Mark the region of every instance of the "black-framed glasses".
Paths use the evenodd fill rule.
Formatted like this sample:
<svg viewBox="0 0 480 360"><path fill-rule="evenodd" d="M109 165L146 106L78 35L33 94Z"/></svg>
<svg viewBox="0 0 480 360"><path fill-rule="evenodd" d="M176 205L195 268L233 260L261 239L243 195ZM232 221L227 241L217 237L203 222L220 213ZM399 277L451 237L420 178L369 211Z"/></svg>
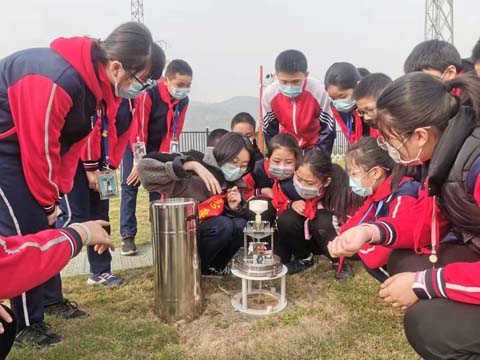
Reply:
<svg viewBox="0 0 480 360"><path fill-rule="evenodd" d="M144 82L137 77L132 71L128 70L126 70L129 75L130 76L138 83L141 85L140 91L143 91L151 87L156 85L156 81L151 79L149 79L145 82Z"/></svg>

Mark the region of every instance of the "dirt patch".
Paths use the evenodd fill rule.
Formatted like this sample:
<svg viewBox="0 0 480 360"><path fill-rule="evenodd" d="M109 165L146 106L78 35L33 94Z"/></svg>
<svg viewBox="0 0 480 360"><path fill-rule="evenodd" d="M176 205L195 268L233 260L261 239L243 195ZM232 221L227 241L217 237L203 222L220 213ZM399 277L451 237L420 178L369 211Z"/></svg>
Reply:
<svg viewBox="0 0 480 360"><path fill-rule="evenodd" d="M177 324L176 328L179 338L180 345L185 353L195 359L250 359L270 358L276 354L282 354L282 358L287 357L299 358L299 349L304 353L301 358L310 358L309 354L337 328L347 321L346 311L341 304L324 291L325 280L318 277L318 273L324 273L328 265L322 262L313 269L287 279L287 299L289 303L286 309L280 313L267 316L254 316L235 311L231 304L231 296L240 290L240 283L230 282L224 287L217 284L217 289L223 289L214 293L207 293L205 300L206 306L203 315L193 322ZM208 289L213 290L211 283Z"/></svg>

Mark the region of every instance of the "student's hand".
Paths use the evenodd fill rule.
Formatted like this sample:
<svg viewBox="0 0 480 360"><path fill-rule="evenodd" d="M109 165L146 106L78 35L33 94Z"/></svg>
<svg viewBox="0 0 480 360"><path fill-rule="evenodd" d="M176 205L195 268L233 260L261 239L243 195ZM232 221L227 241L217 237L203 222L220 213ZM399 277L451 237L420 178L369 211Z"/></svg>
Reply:
<svg viewBox="0 0 480 360"><path fill-rule="evenodd" d="M86 171L87 181L88 179L89 188L93 190L94 191L99 192L100 188L99 190L98 174L98 170L94 170L96 171Z"/></svg>
<svg viewBox="0 0 480 360"><path fill-rule="evenodd" d="M304 215L306 204L304 200L298 200L293 202L292 203L291 208L300 215Z"/></svg>
<svg viewBox="0 0 480 360"><path fill-rule="evenodd" d="M57 220L58 213L57 212L57 208L55 205L55 208L53 212L51 214L47 215L48 221L48 225L51 226L55 224Z"/></svg>
<svg viewBox="0 0 480 360"><path fill-rule="evenodd" d="M12 318L9 314L4 308L4 307L0 305L0 318L4 320L4 321L8 323L12 323L13 319ZM2 334L4 333L4 329L2 324L0 321L0 334Z"/></svg>
<svg viewBox="0 0 480 360"><path fill-rule="evenodd" d="M127 178L127 185L132 186L137 186L140 182L140 178L137 167L135 166L133 166L131 172Z"/></svg>
<svg viewBox="0 0 480 360"><path fill-rule="evenodd" d="M412 288L415 278L415 272L403 272L395 275L386 280L381 286L379 293L379 295L386 304L391 305L395 308L400 308L404 311L419 300Z"/></svg>
<svg viewBox="0 0 480 360"><path fill-rule="evenodd" d="M209 192L215 194L221 194L222 190L220 185L218 181L212 173L200 163L193 161L189 161L184 163L183 168L188 171L194 171L204 182Z"/></svg>
<svg viewBox="0 0 480 360"><path fill-rule="evenodd" d="M262 188L260 192L263 195L267 196L272 199L273 199L274 195L273 197L273 190L270 188Z"/></svg>
<svg viewBox="0 0 480 360"><path fill-rule="evenodd" d="M373 231L369 226L357 226L350 229L339 235L333 240L328 243L328 249L330 254L333 258L337 258L343 256L349 257L355 254L364 244L368 242L372 239Z"/></svg>
<svg viewBox="0 0 480 360"><path fill-rule="evenodd" d="M81 223L88 228L91 234L91 242L87 245L92 245L97 253L101 254L108 249L115 250L115 248L110 236L104 228L105 227L109 226L109 222L101 220L95 220ZM80 226L74 224L70 226L76 230L80 235L82 239L82 242L85 246L88 238L86 231Z"/></svg>
<svg viewBox="0 0 480 360"><path fill-rule="evenodd" d="M238 209L242 199L241 200L241 195L237 187L233 187L235 188L228 189L227 192L227 201L230 209L234 210Z"/></svg>

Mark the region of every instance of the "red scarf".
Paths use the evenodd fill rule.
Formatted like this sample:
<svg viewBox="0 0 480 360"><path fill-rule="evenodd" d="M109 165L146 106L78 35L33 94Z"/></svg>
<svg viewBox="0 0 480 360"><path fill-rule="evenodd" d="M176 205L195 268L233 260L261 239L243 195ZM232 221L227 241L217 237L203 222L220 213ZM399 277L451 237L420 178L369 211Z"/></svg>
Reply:
<svg viewBox="0 0 480 360"><path fill-rule="evenodd" d="M174 107L181 101L178 99L173 99L166 85L163 81L160 81L158 85L160 95L162 100L168 105L168 109L166 122L167 126L167 134L164 136L160 146L160 152L170 152L170 144L173 138L173 130ZM177 141L178 139L179 132L178 130L182 128L184 124L180 124L180 115L179 117L177 127Z"/></svg>
<svg viewBox="0 0 480 360"><path fill-rule="evenodd" d="M220 195L215 195L206 200L199 204L198 208L199 216L199 222L207 218L218 216L222 214L224 210L225 205L225 201L226 195L224 194L218 194Z"/></svg>

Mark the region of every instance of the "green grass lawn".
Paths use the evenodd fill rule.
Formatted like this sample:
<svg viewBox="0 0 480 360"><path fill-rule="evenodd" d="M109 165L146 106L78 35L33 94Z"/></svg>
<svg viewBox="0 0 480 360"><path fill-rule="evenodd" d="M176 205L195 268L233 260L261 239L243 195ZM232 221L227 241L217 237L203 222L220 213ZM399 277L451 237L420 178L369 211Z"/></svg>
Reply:
<svg viewBox="0 0 480 360"><path fill-rule="evenodd" d="M92 315L88 319L67 321L47 318L53 329L64 337L64 341L55 348L40 350L28 348L14 350L10 356L10 360L29 359L99 359L103 360L124 359L314 359L419 359L410 348L403 333L401 314L381 305L377 298L378 284L368 276L359 264L355 264L356 277L342 283L335 281L329 264L322 259L314 268L287 279L287 298L290 305L282 313L265 317L254 317L234 312L230 303L230 297L240 289L240 280L234 279L203 278L204 308L202 316L193 322L170 325L162 324L155 316L153 310L153 268L148 268L125 271L119 273L126 281L126 285L115 289L86 286L86 275L64 279L64 293L66 297L77 302ZM150 242L150 227L148 223L148 200L146 194L142 189L139 199L139 226L138 243ZM118 200L114 200L111 207L112 234L118 245Z"/></svg>

